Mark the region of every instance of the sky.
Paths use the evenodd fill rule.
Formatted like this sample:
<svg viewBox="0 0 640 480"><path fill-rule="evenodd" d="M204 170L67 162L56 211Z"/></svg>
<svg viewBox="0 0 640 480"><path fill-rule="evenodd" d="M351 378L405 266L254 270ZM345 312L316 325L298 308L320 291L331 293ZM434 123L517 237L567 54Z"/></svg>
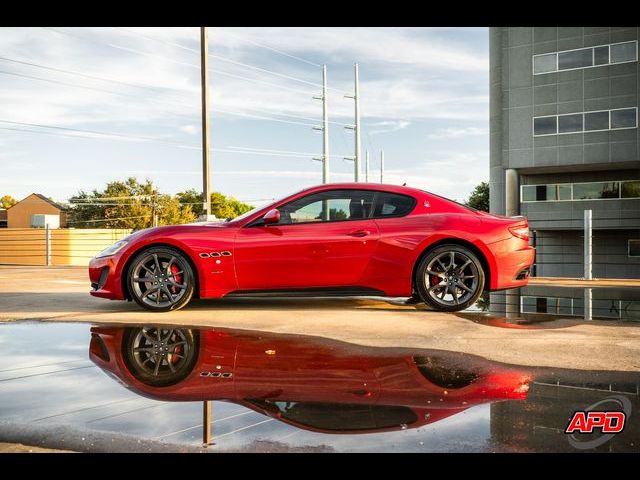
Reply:
<svg viewBox="0 0 640 480"><path fill-rule="evenodd" d="M321 164L311 159L322 154L322 134L312 128L321 125L322 103L313 97L321 94L321 64L327 64L330 149L330 182L353 181L353 163L342 158L354 155L354 133L344 127L354 123L354 100L344 96L354 93L353 64L359 62L362 155L370 151L370 181L379 182L380 150L385 150L385 182L421 188L456 200L464 200L476 185L489 177L489 68L487 28L437 27L427 28L303 27L209 27L209 67L212 189L257 205L321 182ZM63 202L81 190L103 189L107 182L133 176L151 179L162 193L174 194L191 188L202 189L199 27L118 28L2 27L0 31L0 192L21 199L34 191Z"/></svg>

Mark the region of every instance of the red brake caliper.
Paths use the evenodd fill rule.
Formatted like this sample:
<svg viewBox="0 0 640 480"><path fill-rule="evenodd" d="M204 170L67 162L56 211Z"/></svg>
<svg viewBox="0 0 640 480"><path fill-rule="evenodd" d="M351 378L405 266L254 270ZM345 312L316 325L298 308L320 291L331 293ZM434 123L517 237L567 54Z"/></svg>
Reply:
<svg viewBox="0 0 640 480"><path fill-rule="evenodd" d="M431 286L438 285L436 284L440 283L440 277L439 277L435 275L430 275L430 282Z"/></svg>
<svg viewBox="0 0 640 480"><path fill-rule="evenodd" d="M170 268L170 272L173 274L173 279L175 283L181 284L182 282L182 275L175 275L175 274L180 271L177 265L173 264L172 264ZM178 293L178 287L173 286L171 289L174 294Z"/></svg>
<svg viewBox="0 0 640 480"><path fill-rule="evenodd" d="M178 363L179 359L178 355L182 356L183 349L183 345L177 345L171 355L171 361L173 364Z"/></svg>

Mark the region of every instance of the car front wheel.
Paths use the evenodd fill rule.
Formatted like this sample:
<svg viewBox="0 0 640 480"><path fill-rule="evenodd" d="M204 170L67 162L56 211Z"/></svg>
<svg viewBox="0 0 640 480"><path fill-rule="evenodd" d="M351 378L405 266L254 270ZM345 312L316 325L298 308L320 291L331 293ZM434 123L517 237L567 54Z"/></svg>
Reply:
<svg viewBox="0 0 640 480"><path fill-rule="evenodd" d="M148 310L158 312L163 312L180 309L188 303L193 295L195 284L193 269L183 253L169 247L152 247L141 252L134 258L128 271L128 285L131 296L139 305Z"/></svg>
<svg viewBox="0 0 640 480"><path fill-rule="evenodd" d="M452 244L438 246L423 257L416 270L415 286L419 295L424 302L438 310L445 311L457 311L465 309L474 304L483 291L485 282L485 275L481 263L475 254L469 249L459 245Z"/></svg>
<svg viewBox="0 0 640 480"><path fill-rule="evenodd" d="M122 343L124 361L130 371L136 379L149 386L160 387L173 385L183 380L192 372L198 356L199 342L198 332L190 329L175 329L170 327L152 326L138 328L130 328L126 330Z"/></svg>

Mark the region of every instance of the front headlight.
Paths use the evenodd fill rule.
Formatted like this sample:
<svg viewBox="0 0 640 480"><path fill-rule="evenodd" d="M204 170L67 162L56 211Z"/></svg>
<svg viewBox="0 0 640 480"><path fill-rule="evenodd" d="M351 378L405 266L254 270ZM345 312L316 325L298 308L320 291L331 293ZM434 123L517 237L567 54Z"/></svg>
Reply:
<svg viewBox="0 0 640 480"><path fill-rule="evenodd" d="M120 250L127 245L128 242L124 240L121 240L108 247L97 254L96 254L94 258L99 258L111 256L115 254Z"/></svg>

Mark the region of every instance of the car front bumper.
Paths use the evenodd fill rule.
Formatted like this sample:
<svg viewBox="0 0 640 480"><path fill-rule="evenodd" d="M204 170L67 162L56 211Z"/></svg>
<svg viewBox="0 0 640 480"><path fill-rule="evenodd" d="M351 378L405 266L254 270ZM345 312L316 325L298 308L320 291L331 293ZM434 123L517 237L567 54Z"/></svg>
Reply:
<svg viewBox="0 0 640 480"><path fill-rule="evenodd" d="M116 300L120 300L124 299L122 288L121 277L118 273L117 268L118 263L116 255L111 257L93 258L89 264L89 276L92 290L90 292L91 295L98 297Z"/></svg>

